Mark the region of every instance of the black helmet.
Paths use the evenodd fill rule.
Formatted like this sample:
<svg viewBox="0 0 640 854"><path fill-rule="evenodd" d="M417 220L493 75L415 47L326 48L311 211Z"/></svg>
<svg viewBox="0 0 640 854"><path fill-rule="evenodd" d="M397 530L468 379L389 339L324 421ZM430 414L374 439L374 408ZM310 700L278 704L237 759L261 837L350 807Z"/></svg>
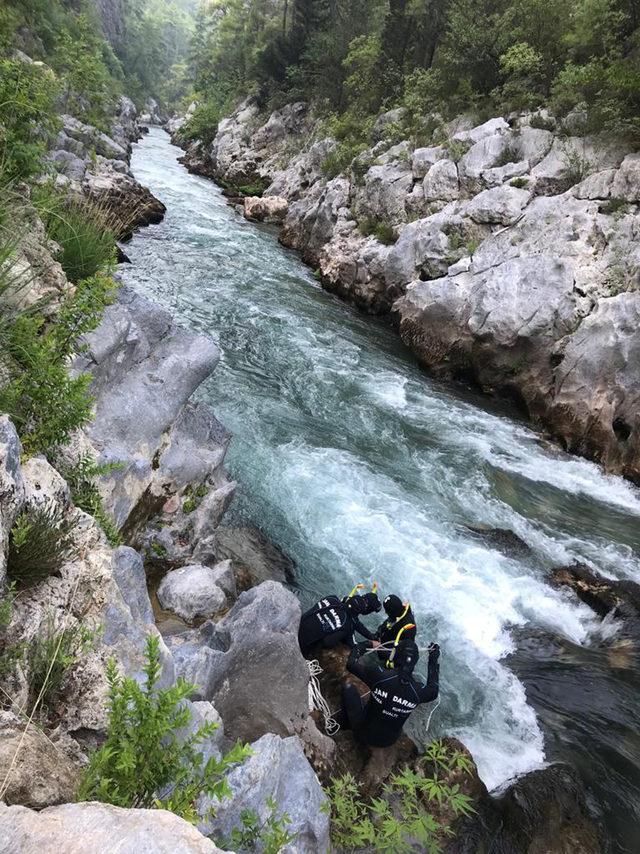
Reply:
<svg viewBox="0 0 640 854"><path fill-rule="evenodd" d="M419 659L419 650L417 645L413 640L408 639L400 641L396 649L393 658L393 665L394 669L398 670L408 675L411 675Z"/></svg>
<svg viewBox="0 0 640 854"><path fill-rule="evenodd" d="M366 614L370 614L380 612L382 605L376 593L372 592L363 595L361 598L365 600L367 609L367 610L362 613Z"/></svg>
<svg viewBox="0 0 640 854"><path fill-rule="evenodd" d="M389 617L394 618L394 619L400 617L405 607L401 599L397 595L391 594L384 599L384 608Z"/></svg>
<svg viewBox="0 0 640 854"><path fill-rule="evenodd" d="M365 615L371 612L367 608L366 597L353 595L355 596L346 597L342 600L349 612L354 615Z"/></svg>

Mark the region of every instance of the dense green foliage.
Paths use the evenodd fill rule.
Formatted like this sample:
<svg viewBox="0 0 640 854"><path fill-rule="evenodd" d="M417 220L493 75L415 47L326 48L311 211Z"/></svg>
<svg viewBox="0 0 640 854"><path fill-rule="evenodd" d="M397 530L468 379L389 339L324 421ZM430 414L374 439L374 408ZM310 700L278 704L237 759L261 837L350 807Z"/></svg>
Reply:
<svg viewBox="0 0 640 854"><path fill-rule="evenodd" d="M50 453L66 441L74 430L86 423L91 418L92 400L88 390L91 379L90 375L70 376L67 369L68 358L78 349L80 337L97 326L106 305L112 300L115 286L111 276L100 273L78 283L75 294L67 298L58 315L56 323L49 324L41 313L27 312L17 317L4 334L4 355L7 360L8 379L0 389L0 410L10 415L20 436L26 454Z"/></svg>
<svg viewBox="0 0 640 854"><path fill-rule="evenodd" d="M585 126L640 137L640 4L635 0L335 0L214 0L201 8L192 51L192 70L202 105L196 121L202 125L206 117L211 124L239 98L252 93L273 108L294 99L313 100L319 109L342 116L339 138L352 143L367 137L367 120L385 108L405 106L404 133L418 130L425 117L436 112L446 117L470 109L494 113L549 105L561 115L577 107L585 111Z"/></svg>
<svg viewBox="0 0 640 854"><path fill-rule="evenodd" d="M400 773L393 775L385 786L381 797L362 801L359 785L350 773L334 779L328 790L333 842L338 849L350 851L371 848L382 854L403 854L416 850L416 844L423 851L433 854L440 851L442 840L449 834L449 828L442 817L455 817L473 812L469 797L460 791L460 783L450 782L451 778L469 773L472 765L464 754L451 749L437 740L429 746L423 760L431 765L431 776L426 776L421 769L413 770L406 768Z"/></svg>
<svg viewBox="0 0 640 854"><path fill-rule="evenodd" d="M218 724L209 723L189 735L183 734L191 721L191 712L185 701L195 689L180 677L172 687L165 689L157 687L161 669L158 636L149 636L146 647L145 685L141 687L135 680L120 676L113 660L108 666L109 696L109 721L106 742L92 757L78 794L78 800L97 800L123 807L154 808L168 809L191 821L196 821L196 802L202 793L218 800L231 792L224 775L231 766L243 761L250 753L249 748L239 743L221 760L212 757L205 762L200 749L203 742L214 734Z"/></svg>
<svg viewBox="0 0 640 854"><path fill-rule="evenodd" d="M11 581L20 587L29 587L55 573L59 572L63 564L78 555L73 535L75 520L56 505L46 504L23 511L16 520L10 532L7 560L7 574Z"/></svg>

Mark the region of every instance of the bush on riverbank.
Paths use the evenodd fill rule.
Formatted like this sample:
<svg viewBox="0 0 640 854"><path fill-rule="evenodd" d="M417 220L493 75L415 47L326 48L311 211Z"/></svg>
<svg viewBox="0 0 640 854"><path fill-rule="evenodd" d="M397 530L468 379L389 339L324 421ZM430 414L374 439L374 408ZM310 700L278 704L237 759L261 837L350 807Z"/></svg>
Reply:
<svg viewBox="0 0 640 854"><path fill-rule="evenodd" d="M107 738L103 746L93 754L78 793L78 801L98 800L118 806L145 809L167 809L192 822L197 821L196 802L203 793L218 800L231 794L225 775L227 771L250 755L250 749L239 742L219 760L212 755L206 762L201 751L202 744L213 736L218 727L217 723L207 723L185 738L178 736L191 722L191 711L184 701L190 697L196 687L179 678L171 688L157 688L161 670L158 635L151 635L146 644L145 684L142 688L135 680L119 675L114 661L108 665L109 699Z"/></svg>

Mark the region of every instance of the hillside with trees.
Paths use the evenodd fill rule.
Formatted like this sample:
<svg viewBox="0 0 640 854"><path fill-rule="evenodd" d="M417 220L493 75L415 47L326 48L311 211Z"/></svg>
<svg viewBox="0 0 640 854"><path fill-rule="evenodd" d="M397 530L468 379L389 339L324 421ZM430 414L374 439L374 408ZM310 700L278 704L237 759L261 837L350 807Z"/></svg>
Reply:
<svg viewBox="0 0 640 854"><path fill-rule="evenodd" d="M637 139L640 134L640 2L632 0L404 0L211 0L200 7L192 48L191 71L201 104L197 133L230 110L236 100L254 92L271 110L294 100L312 100L319 110L333 117L335 134L356 144L367 137L374 117L384 109L406 106L406 129L420 136L425 117L436 112L447 118L471 109L486 116L549 105L558 116L579 108L588 130L603 130Z"/></svg>

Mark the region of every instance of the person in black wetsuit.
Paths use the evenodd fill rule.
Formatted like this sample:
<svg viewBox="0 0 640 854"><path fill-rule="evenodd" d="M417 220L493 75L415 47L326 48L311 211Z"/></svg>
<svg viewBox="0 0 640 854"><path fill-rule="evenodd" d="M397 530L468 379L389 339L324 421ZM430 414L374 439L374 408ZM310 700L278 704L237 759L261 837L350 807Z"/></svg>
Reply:
<svg viewBox="0 0 640 854"><path fill-rule="evenodd" d="M381 665L374 656L368 656L369 662L365 663L361 657L369 645L364 642L353 647L346 668L372 690L368 701L363 700L355 684L350 683L343 686L342 709L335 720L344 729L351 729L357 741L370 747L384 748L393 745L401 735L403 727L412 712L418 705L436 700L439 692L439 648L437 644L430 645L429 651L427 684L423 684L414 678L412 674L419 657L418 648L414 640L401 640L395 649L392 671Z"/></svg>
<svg viewBox="0 0 640 854"><path fill-rule="evenodd" d="M417 631L412 610L409 603L403 602L397 595L391 594L384 599L383 605L388 617L378 628L374 633L363 627L361 634L372 642L371 646L387 645L400 639L405 640L416 640ZM387 656L382 649L379 654L380 659Z"/></svg>
<svg viewBox="0 0 640 854"><path fill-rule="evenodd" d="M307 656L316 644L322 644L326 649L344 643L351 647L355 644L354 632L364 635L369 630L360 623L359 617L380 611L382 606L376 592L363 595L351 595L342 599L335 596L330 596L318 602L303 614L301 618L298 635L299 644L303 655Z"/></svg>

